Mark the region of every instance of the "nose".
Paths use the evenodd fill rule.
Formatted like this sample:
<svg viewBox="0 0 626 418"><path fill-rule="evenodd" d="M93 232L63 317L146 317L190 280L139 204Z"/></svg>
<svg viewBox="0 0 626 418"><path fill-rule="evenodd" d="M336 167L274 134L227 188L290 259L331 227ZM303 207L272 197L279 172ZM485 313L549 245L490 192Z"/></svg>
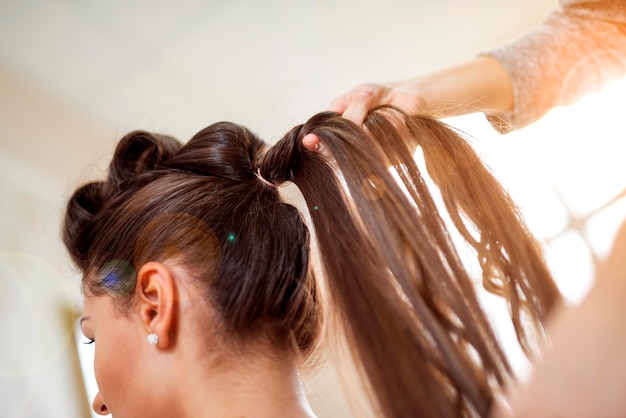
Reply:
<svg viewBox="0 0 626 418"><path fill-rule="evenodd" d="M92 403L92 409L99 415L106 415L110 414L110 413L99 391L94 398L93 402Z"/></svg>

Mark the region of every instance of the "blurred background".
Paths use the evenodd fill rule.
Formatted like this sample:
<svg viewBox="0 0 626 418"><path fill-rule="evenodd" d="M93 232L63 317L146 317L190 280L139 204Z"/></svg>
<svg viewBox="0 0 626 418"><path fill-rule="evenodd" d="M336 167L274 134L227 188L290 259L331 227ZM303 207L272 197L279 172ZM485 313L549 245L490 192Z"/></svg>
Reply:
<svg viewBox="0 0 626 418"><path fill-rule="evenodd" d="M517 36L536 25L558 3L553 0L357 0L118 1L77 0L21 1L0 0L0 345L0 417L88 417L95 388L90 357L93 349L80 343L84 338L73 331L81 309L80 278L70 266L59 239L60 223L65 201L78 184L101 176L117 140L129 130L145 129L167 133L185 141L210 123L227 120L243 124L270 142L325 108L335 96L362 82L385 82L411 77L468 60ZM593 277L594 264L606 254L619 221L626 216L623 111L626 107L626 80L620 80L566 108L555 109L531 127L505 136L497 135L479 114L447 120L470 135L473 144L519 204L534 233L543 241L552 272L568 298L574 303L584 295ZM352 417L331 361L309 380L312 405L320 417ZM486 306L498 327L505 312L487 300ZM499 332L508 348L512 335L504 324ZM509 350L522 373L525 367L514 347Z"/></svg>

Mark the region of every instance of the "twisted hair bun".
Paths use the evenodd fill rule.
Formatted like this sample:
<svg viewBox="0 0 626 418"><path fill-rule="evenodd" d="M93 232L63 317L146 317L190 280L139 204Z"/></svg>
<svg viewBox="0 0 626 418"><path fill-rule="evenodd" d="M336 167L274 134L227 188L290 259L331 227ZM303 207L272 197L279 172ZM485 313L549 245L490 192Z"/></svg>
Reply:
<svg viewBox="0 0 626 418"><path fill-rule="evenodd" d="M108 182L110 186L114 187L137 175L162 167L164 163L178 152L182 145L179 141L170 136L142 131L133 131L122 138L118 144L111 162L109 168Z"/></svg>

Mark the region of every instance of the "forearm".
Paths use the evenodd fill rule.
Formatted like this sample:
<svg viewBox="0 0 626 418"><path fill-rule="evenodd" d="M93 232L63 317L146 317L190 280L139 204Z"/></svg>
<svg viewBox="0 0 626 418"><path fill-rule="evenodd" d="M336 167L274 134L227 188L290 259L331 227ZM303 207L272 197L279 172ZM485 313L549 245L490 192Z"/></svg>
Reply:
<svg viewBox="0 0 626 418"><path fill-rule="evenodd" d="M482 56L472 61L436 72L404 81L392 83L392 93L397 97L392 97L392 103L401 99L399 95L403 93L414 93L419 94L422 100L421 112L436 116L452 116L476 112L505 112L511 110L513 106L513 91L509 75L500 63L494 58L487 56Z"/></svg>

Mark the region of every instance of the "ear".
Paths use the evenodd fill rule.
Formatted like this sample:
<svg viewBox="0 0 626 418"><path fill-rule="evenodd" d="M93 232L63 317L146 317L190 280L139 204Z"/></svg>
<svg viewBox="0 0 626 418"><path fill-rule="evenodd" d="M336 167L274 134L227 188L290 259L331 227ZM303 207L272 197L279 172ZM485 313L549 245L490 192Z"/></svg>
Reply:
<svg viewBox="0 0 626 418"><path fill-rule="evenodd" d="M135 291L136 295L137 308L139 311L141 321L146 330L146 337L151 333L157 334L158 338L158 348L164 349L170 346L174 331L174 318L176 310L177 290L176 283L170 269L164 264L157 262L148 262L141 267L137 275L137 282Z"/></svg>

